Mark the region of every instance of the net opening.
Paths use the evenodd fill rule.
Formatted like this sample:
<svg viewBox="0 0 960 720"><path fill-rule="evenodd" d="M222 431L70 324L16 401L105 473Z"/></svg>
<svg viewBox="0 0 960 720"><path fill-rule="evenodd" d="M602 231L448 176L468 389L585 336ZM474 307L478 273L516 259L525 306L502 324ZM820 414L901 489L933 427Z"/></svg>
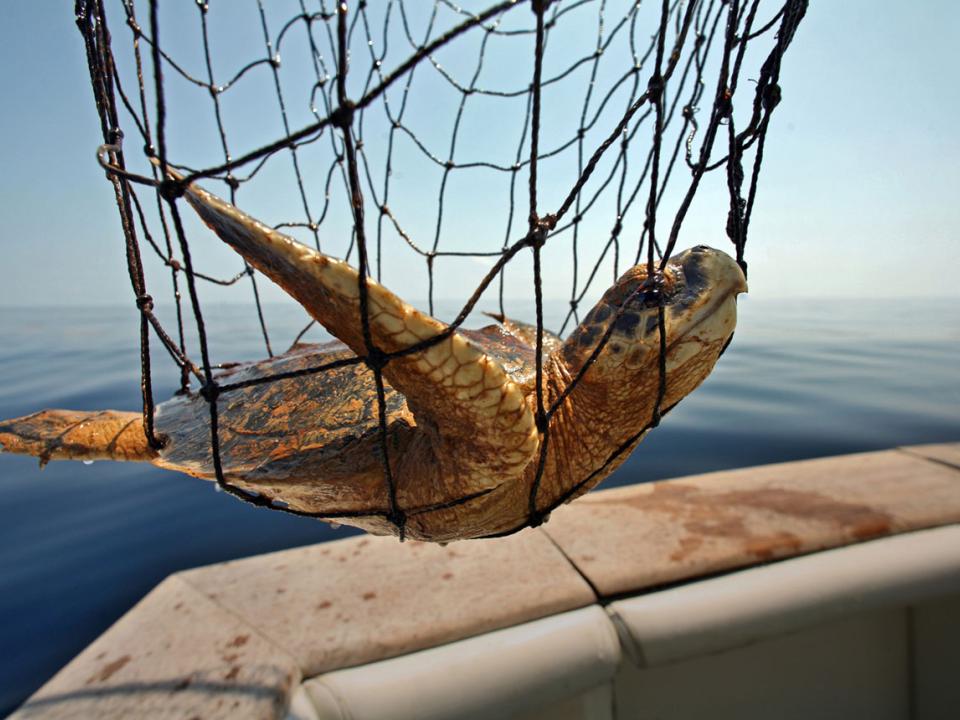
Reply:
<svg viewBox="0 0 960 720"><path fill-rule="evenodd" d="M661 0L654 32L641 21L650 0L617 4L601 0L501 2L473 12L446 0L434 0L418 36L409 1L388 0L377 18L367 3L300 2L300 10L271 32L272 19L262 0L254 3L263 46L219 85L209 2L195 3L201 50L200 71L177 59L161 34L160 2L149 0L146 29L137 16L144 3L122 0L126 39L115 41L125 65L120 72L103 0L76 0L76 21L83 39L103 141L95 154L113 188L124 238L128 272L138 309L144 429L152 447L163 446L155 431L151 333L178 367L183 393L194 379L209 407L210 447L217 486L248 503L326 519L378 515L394 525L402 540L408 517L475 501L489 490L428 507L401 508L391 467L383 370L395 358L422 352L457 331L490 286L495 286L500 317L506 316L506 269L530 252L536 325L536 420L541 442L525 523L500 535L542 523L554 508L576 496L666 415L666 341L662 274L705 175L723 169L729 200L723 227L743 271L747 271L745 252L771 115L782 101L781 62L805 13L808 0L774 3L757 0ZM208 177L225 181L230 201L277 156L288 154L302 214L275 225L305 232L319 251L324 227L335 231L336 192L344 194L350 221L350 241L342 257L356 264L365 355L248 381L220 383L216 376L197 287L200 282L227 287L247 278L267 357L274 356L255 271L247 263L233 276L223 277L196 268L179 208L186 185ZM376 386L380 456L387 506L381 511L304 513L231 485L224 475L219 436L219 404L225 395L256 384L285 381L364 362ZM641 291L658 312L659 391L649 423L612 453L591 475L547 504L538 498L555 416L607 345L616 322L599 338L587 361L552 403L544 396L544 251L562 235L569 239L572 281L560 334L581 320L579 311L607 264L616 276L625 257L647 265L648 282L620 304L615 320ZM428 311L434 314L437 267L453 258L495 259L451 323L439 334L398 352L386 352L373 343L368 308L368 278L382 278L390 231L425 264ZM454 178L480 170L506 178L507 190L505 231L500 249L449 249L442 244ZM223 161L199 169L181 166L183 181L169 180L167 77L206 91ZM283 135L236 157L228 134L224 102L255 74L268 72ZM477 100L519 103L523 108L518 144L510 162L462 158L467 112ZM433 229L411 228L396 196L400 141L441 172ZM447 153L438 153L408 119L415 85L429 71L436 87L457 97ZM297 37L305 48L313 78L308 97L313 121L296 129L282 74L285 48ZM583 94L573 132L563 139L544 132L544 92L576 80ZM544 73L552 33L589 16L598 28L592 48ZM156 293L148 293L141 239L168 271L177 328L167 332L154 313ZM481 80L503 42L531 43L527 66L487 87ZM576 158L572 183L552 212L544 205L543 164L570 155ZM594 219L608 202L607 232L594 262L584 266L586 222ZM320 143L328 143L327 167L316 189L308 183L304 153ZM475 64L459 74L440 61L445 52L472 39ZM686 169L689 179L671 221L660 225L661 202ZM385 122L386 140L378 159L365 135L374 112ZM128 171L124 147L135 136L151 175ZM622 44L626 61L601 86L601 63ZM642 216L634 252L627 252L625 230L638 211ZM393 43L407 42L410 54L386 70ZM748 58L762 58L746 92L740 88ZM190 311L197 329L195 348L188 349L185 318ZM312 319L293 341L298 344L316 323ZM526 228L518 237L519 213L526 214ZM190 308L184 309L181 290L185 284ZM526 202L518 197L526 173ZM519 90L508 85L526 74ZM624 109L610 117L617 102Z"/></svg>

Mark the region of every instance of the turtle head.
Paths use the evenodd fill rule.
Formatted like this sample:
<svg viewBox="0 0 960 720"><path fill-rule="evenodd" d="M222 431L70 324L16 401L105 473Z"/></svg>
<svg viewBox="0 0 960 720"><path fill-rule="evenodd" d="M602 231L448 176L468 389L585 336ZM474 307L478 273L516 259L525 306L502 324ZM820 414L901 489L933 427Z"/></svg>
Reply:
<svg viewBox="0 0 960 720"><path fill-rule="evenodd" d="M697 246L670 257L660 278L649 278L646 264L637 265L626 272L608 291L564 344L562 356L569 372L576 373L589 358L611 324L613 328L608 341L585 376L591 383L618 384L645 392L652 378L657 382L660 350L659 309L662 303L667 353L668 383L663 408L670 407L705 379L734 332L736 320L736 296L747 289L741 268L725 253L703 246ZM623 397L624 402L637 402L634 398Z"/></svg>

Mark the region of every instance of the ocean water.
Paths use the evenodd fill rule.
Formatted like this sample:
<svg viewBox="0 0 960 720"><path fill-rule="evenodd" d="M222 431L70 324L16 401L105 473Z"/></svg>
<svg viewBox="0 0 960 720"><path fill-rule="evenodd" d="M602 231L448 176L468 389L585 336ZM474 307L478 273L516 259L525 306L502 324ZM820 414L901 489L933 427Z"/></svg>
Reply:
<svg viewBox="0 0 960 720"><path fill-rule="evenodd" d="M666 418L605 486L619 485L735 467L892 447L901 444L960 440L960 308L955 300L825 300L770 301L742 299L736 338L710 378ZM208 483L138 464L53 462L41 472L35 459L0 455L0 715L5 715L168 574L185 568L346 536L353 530L333 530L323 523L251 507L214 490ZM73 308L0 310L0 418L22 415L45 407L139 409L138 321L134 309ZM262 357L262 339L248 307L207 307L214 359L222 361ZM302 325L302 315L284 305L266 308L276 350L283 350ZM162 401L176 389L176 371L160 349L155 351L157 399Z"/></svg>

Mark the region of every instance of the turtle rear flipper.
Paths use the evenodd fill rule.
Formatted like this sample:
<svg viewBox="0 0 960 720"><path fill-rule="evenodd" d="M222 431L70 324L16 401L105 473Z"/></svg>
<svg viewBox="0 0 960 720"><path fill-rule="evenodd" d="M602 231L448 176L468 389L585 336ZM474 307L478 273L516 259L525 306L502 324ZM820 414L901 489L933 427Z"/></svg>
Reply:
<svg viewBox="0 0 960 720"><path fill-rule="evenodd" d="M186 188L185 197L204 222L224 241L300 303L324 327L372 365L381 366L384 379L405 396L409 406L432 445L437 477L449 481L457 492L467 493L494 487L506 481L520 478L539 446L539 437L524 389L514 382L499 362L462 334L453 331L420 352L390 358L382 367L369 352L361 319L359 277L357 269L301 244L254 219L228 203L192 184ZM382 353L395 353L445 333L447 325L418 311L371 278L366 281L369 340Z"/></svg>
<svg viewBox="0 0 960 720"><path fill-rule="evenodd" d="M83 412L64 410L45 410L30 415L0 422L0 446L4 451L38 457L44 465L48 460L117 460L151 462L157 458L157 453L147 442L142 423L142 417L139 413L111 411Z"/></svg>

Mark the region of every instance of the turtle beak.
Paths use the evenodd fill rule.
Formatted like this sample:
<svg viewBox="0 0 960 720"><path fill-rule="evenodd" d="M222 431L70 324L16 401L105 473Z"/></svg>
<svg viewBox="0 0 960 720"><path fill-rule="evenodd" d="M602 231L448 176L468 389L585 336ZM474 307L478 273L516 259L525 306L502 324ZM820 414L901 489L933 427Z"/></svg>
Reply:
<svg viewBox="0 0 960 720"><path fill-rule="evenodd" d="M672 257L668 263L668 278L673 280L674 293L669 295L666 308L669 335L678 341L695 328L699 337L726 340L733 330L736 320L736 296L748 289L744 274L734 259L725 253L705 246L696 246Z"/></svg>
<svg viewBox="0 0 960 720"><path fill-rule="evenodd" d="M699 245L689 249L675 257L676 262L682 269L688 287L696 291L709 289L712 295L726 296L730 294L734 296L748 291L746 279L741 269L734 259L725 253L703 245Z"/></svg>

